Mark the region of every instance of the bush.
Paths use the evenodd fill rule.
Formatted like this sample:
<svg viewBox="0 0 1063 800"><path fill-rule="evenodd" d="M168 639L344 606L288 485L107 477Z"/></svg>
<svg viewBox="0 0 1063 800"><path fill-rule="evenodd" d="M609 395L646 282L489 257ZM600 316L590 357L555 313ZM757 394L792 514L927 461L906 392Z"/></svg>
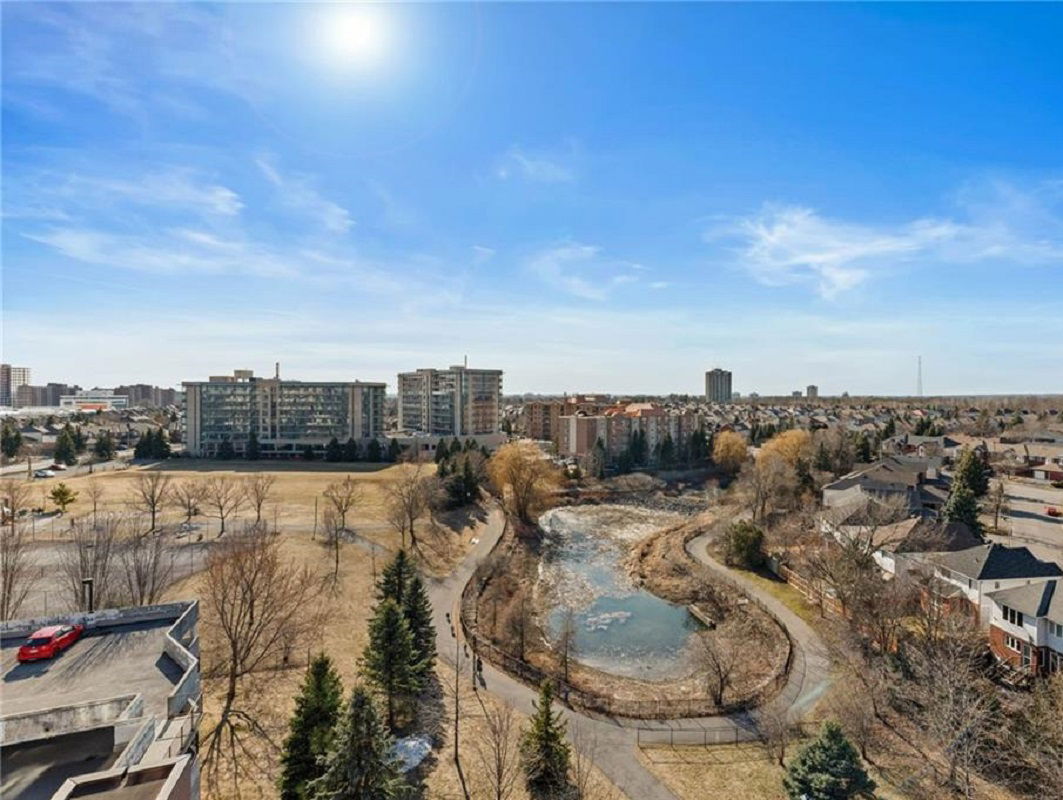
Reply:
<svg viewBox="0 0 1063 800"><path fill-rule="evenodd" d="M760 568L765 563L765 554L763 548L763 533L758 527L747 521L740 521L733 524L729 529L724 539L724 553L725 563L744 569L753 570Z"/></svg>

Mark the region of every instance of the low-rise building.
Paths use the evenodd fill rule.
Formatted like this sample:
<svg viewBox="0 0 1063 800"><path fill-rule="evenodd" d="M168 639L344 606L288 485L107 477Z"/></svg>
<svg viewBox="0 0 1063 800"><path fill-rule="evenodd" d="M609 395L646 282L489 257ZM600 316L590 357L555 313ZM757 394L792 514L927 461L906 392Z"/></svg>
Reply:
<svg viewBox="0 0 1063 800"><path fill-rule="evenodd" d="M61 408L80 411L104 411L129 408L129 398L124 395L116 394L113 389L97 388L78 391L72 394L59 396L59 404Z"/></svg>
<svg viewBox="0 0 1063 800"><path fill-rule="evenodd" d="M998 660L1031 676L1045 675L1063 670L1063 581L1053 579L989 593L989 642L991 650Z"/></svg>
<svg viewBox="0 0 1063 800"><path fill-rule="evenodd" d="M237 370L230 376L213 376L206 382L184 382L185 396L182 437L186 452L193 456L215 457L227 442L237 457L244 456L252 436L257 440L260 458L291 458L299 456L308 448L321 455L331 438L343 443L352 438L361 443L384 436L385 384L364 382L309 382L255 377L251 370Z"/></svg>

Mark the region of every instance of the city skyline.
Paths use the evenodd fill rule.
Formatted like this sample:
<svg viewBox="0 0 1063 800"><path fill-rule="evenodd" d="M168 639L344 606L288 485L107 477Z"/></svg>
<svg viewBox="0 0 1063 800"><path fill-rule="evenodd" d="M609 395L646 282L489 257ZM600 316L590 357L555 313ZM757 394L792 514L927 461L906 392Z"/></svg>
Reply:
<svg viewBox="0 0 1063 800"><path fill-rule="evenodd" d="M352 22L360 35L336 41L336 6L128 6L14 4L4 9L4 361L32 366L36 380L107 386L133 379L162 386L240 365L263 368L279 358L299 379L386 381L422 363L498 365L510 392L701 393L703 372L719 361L736 373L735 391L785 396L813 381L824 395L914 395L916 354L924 355L924 395L1059 393L1063 320L1053 299L1063 279L1063 169L1055 143L1063 139L1063 85L1051 65L1063 24L1059 6L970 7L961 17L936 6L378 6Z"/></svg>

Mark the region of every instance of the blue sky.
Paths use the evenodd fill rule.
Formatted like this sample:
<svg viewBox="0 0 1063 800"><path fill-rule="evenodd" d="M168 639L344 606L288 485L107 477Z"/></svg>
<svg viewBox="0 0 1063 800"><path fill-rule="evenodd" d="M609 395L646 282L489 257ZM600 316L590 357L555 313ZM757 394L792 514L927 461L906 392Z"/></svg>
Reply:
<svg viewBox="0 0 1063 800"><path fill-rule="evenodd" d="M244 366L268 373L277 359L289 378L394 380L395 371L460 362L504 369L510 391L697 392L707 367L731 367L739 392L781 393L816 382L824 393L912 393L920 353L927 393L1063 392L1063 5L772 5L212 5L7 3L3 7L3 358L34 368L34 379L104 385L135 380L171 385Z"/></svg>

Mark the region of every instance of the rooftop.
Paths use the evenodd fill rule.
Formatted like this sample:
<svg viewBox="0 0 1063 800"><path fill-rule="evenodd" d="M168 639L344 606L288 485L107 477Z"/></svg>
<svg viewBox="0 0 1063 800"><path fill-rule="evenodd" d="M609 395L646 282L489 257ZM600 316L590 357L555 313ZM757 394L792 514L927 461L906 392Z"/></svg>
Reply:
<svg viewBox="0 0 1063 800"><path fill-rule="evenodd" d="M1063 577L1063 570L1056 564L1038 559L1025 547L1008 547L995 543L990 543L959 551L935 555L932 559L934 563L966 577L978 580L991 580Z"/></svg>

